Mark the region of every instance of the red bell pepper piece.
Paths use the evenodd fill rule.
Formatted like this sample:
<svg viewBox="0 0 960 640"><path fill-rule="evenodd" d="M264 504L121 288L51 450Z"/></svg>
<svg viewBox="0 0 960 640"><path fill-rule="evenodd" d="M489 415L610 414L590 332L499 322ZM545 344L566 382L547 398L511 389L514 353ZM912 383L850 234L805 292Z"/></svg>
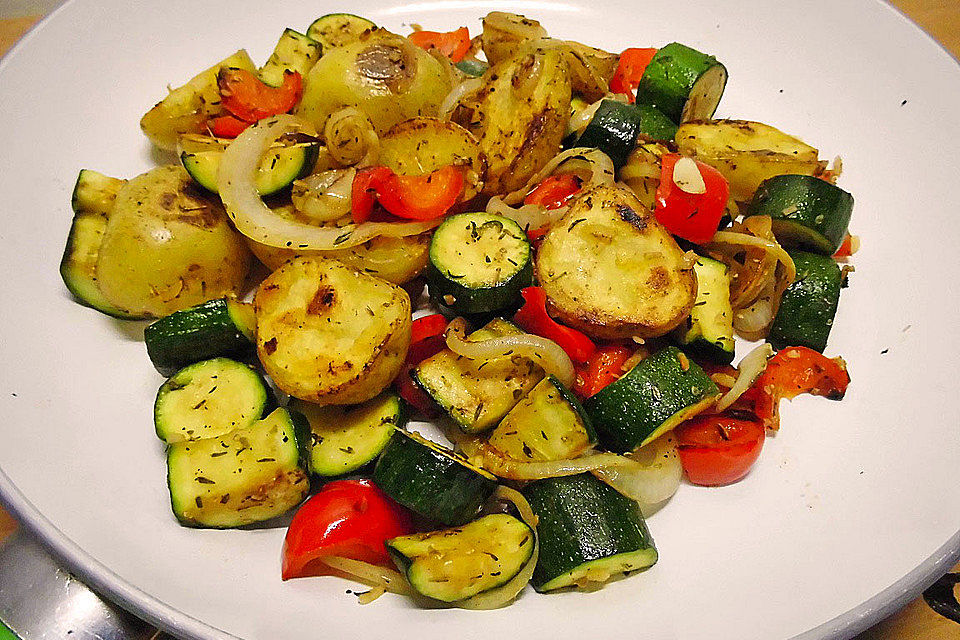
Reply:
<svg viewBox="0 0 960 640"><path fill-rule="evenodd" d="M674 432L677 439L677 450L684 470L691 483L706 486L718 486L732 483L744 477L758 458L765 439L765 430L761 421L738 418L721 415L699 415L679 425Z"/></svg>
<svg viewBox="0 0 960 640"><path fill-rule="evenodd" d="M221 68L218 74L218 83L223 107L238 119L249 122L255 122L266 117L288 112L298 103L302 95L303 86L301 73L285 71L283 83L280 87L273 87L264 83L252 72L237 68Z"/></svg>
<svg viewBox="0 0 960 640"><path fill-rule="evenodd" d="M805 392L835 400L842 399L850 382L850 377L842 358L828 358L811 349L799 346L782 349L768 361L765 371L752 386L750 391L754 398L754 412L767 428L774 430L779 429L779 404L781 399L791 399Z"/></svg>
<svg viewBox="0 0 960 640"><path fill-rule="evenodd" d="M386 540L414 532L410 514L387 496L368 479L335 481L327 484L297 511L286 533L282 555L282 580L330 573L325 565L317 560L324 557L343 557L380 565L389 566L391 562L384 544Z"/></svg>
<svg viewBox="0 0 960 640"><path fill-rule="evenodd" d="M855 242L854 238L851 234L847 233L840 247L833 255L834 258L843 258L852 256L856 250L854 246ZM858 240L855 244L859 244Z"/></svg>
<svg viewBox="0 0 960 640"><path fill-rule="evenodd" d="M542 287L528 287L523 289L521 293L525 302L522 308L515 314L513 321L528 332L554 341L565 351L573 362L584 362L592 356L596 349L594 343L584 334L579 331L562 325L553 320L546 312L546 295Z"/></svg>
<svg viewBox="0 0 960 640"><path fill-rule="evenodd" d="M430 396L423 391L411 378L410 373L419 363L441 351L446 347L444 335L448 322L446 318L439 313L419 318L413 321L411 328L411 342L404 365L395 381L395 385L402 398L421 413L428 417L436 416L436 405Z"/></svg>
<svg viewBox="0 0 960 640"><path fill-rule="evenodd" d="M586 398L594 395L623 375L623 365L633 354L633 350L624 345L616 344L609 344L598 347L594 354L578 367L575 385L573 390L581 397Z"/></svg>
<svg viewBox="0 0 960 640"><path fill-rule="evenodd" d="M557 209L565 205L581 188L581 179L574 174L559 174L547 177L532 190L525 198L524 204L537 204L542 205L549 210Z"/></svg>
<svg viewBox="0 0 960 640"><path fill-rule="evenodd" d="M240 119L232 115L226 115L212 119L208 124L212 134L219 138L235 138L241 134L251 123Z"/></svg>
<svg viewBox="0 0 960 640"><path fill-rule="evenodd" d="M469 50L471 42L467 27L462 27L454 31L448 32L439 32L422 30L415 32L408 36L409 40L419 47L426 50L436 50L448 58L454 63L460 62Z"/></svg>
<svg viewBox="0 0 960 640"><path fill-rule="evenodd" d="M460 199L464 190L464 175L456 166L449 165L428 174L418 176L398 175L388 168L383 166L371 167L358 171L352 186L352 215L354 222L360 223L368 219L373 210L374 201L378 201L385 210L397 217L416 220L428 220L444 216Z"/></svg>
<svg viewBox="0 0 960 640"><path fill-rule="evenodd" d="M627 95L632 103L634 100L634 93L638 86L646 68L659 49L653 48L628 48L621 53L616 71L610 82L610 92Z"/></svg>
<svg viewBox="0 0 960 640"><path fill-rule="evenodd" d="M672 234L698 244L708 243L716 231L725 210L729 195L729 186L725 178L716 169L698 161L695 162L705 184L705 192L701 194L692 194L682 190L674 181L674 169L681 156L676 154L668 154L661 157L661 179L656 194L655 214L658 221Z"/></svg>

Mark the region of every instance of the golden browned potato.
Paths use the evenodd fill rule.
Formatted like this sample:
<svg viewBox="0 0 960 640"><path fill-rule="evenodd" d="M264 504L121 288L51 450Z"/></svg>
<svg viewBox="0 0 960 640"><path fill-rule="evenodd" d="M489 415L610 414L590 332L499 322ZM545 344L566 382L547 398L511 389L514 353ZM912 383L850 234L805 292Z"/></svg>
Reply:
<svg viewBox="0 0 960 640"><path fill-rule="evenodd" d="M518 14L494 11L487 14L482 20L483 30L481 36L481 46L488 61L492 66L514 56L522 45L527 41L547 38L547 32L538 21Z"/></svg>
<svg viewBox="0 0 960 640"><path fill-rule="evenodd" d="M476 196L482 188L486 167L486 161L476 137L467 130L453 122L432 118L421 117L402 122L392 128L380 141L379 163L385 165L399 174L422 175L449 165L464 168L465 188L461 201L465 202Z"/></svg>
<svg viewBox="0 0 960 640"><path fill-rule="evenodd" d="M675 138L679 151L714 167L727 179L733 199L740 202L750 201L756 190L764 180L778 175L793 174L820 175L826 167L826 163L819 160L817 149L771 126L756 122L733 120L716 120L712 121L685 123L679 127Z"/></svg>
<svg viewBox="0 0 960 640"><path fill-rule="evenodd" d="M564 54L560 49L531 46L490 69L483 77L484 86L462 110L460 123L477 136L488 164L487 174L483 192L490 195L507 193L524 186L533 175L558 153L570 119L571 83Z"/></svg>
<svg viewBox="0 0 960 640"><path fill-rule="evenodd" d="M222 67L235 67L256 73L256 68L245 50L240 50L194 77L186 84L173 90L142 117L140 126L149 139L159 148L170 151L176 150L179 136L186 133L199 134L206 131L206 124L209 119L225 113L220 104L220 94L217 82L217 74Z"/></svg>
<svg viewBox="0 0 960 640"><path fill-rule="evenodd" d="M567 60L570 67L572 89L574 93L578 94L588 102L592 103L604 97L609 92L609 84L615 73L619 60L619 56L608 52L573 41L564 41L561 48L567 53Z"/></svg>
<svg viewBox="0 0 960 640"><path fill-rule="evenodd" d="M312 69L305 79L303 97L296 113L312 123L318 131L323 131L328 117L334 112L347 107L356 107L368 116L380 135L399 122L417 116L436 116L441 103L451 88L449 76L443 66L427 52L414 45L407 39L380 29L361 34L359 41L326 52Z"/></svg>
<svg viewBox="0 0 960 640"><path fill-rule="evenodd" d="M220 201L197 186L180 165L169 165L156 168L127 182L118 193L103 236L96 267L98 287L109 302L129 314L158 318L212 299L241 292L250 264L250 253L241 237L230 225Z"/></svg>
<svg viewBox="0 0 960 640"><path fill-rule="evenodd" d="M337 260L302 256L284 264L261 283L255 297L257 324L256 340L259 358L266 372L281 390L300 399L320 404L356 404L374 397L390 384L402 367L411 338L411 305L407 293L398 286L348 267Z"/></svg>
<svg viewBox="0 0 960 640"><path fill-rule="evenodd" d="M535 264L537 277L548 298L548 309L562 322L598 338L656 337L665 334L676 326L687 316L695 301L697 284L692 262L688 260L673 238L629 189L612 185L597 187L576 198L565 215L546 235L538 251Z"/></svg>

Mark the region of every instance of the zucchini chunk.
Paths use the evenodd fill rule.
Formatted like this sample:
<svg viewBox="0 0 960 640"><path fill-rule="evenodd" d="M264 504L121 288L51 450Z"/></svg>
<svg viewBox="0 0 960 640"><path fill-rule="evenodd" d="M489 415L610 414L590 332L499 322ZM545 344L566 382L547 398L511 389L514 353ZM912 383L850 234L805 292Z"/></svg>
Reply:
<svg viewBox="0 0 960 640"><path fill-rule="evenodd" d="M492 312L508 307L519 300L521 290L532 284L532 252L526 234L516 222L502 216L484 213L464 213L447 218L435 231L431 242L426 276L431 299L459 315Z"/></svg>
<svg viewBox="0 0 960 640"><path fill-rule="evenodd" d="M677 126L653 106L629 104L611 99L603 99L597 107L592 118L577 139L568 146L573 147L590 147L599 149L609 156L618 170L626 164L628 156L635 147L638 139L642 136L645 141L672 141L676 133Z"/></svg>
<svg viewBox="0 0 960 640"><path fill-rule="evenodd" d="M855 201L850 193L821 179L805 175L780 175L764 181L757 190L746 215L766 215L771 217L773 231L779 243L786 247L800 249L828 256L832 256L840 247L845 237Z"/></svg>
<svg viewBox="0 0 960 640"><path fill-rule="evenodd" d="M735 342L733 326L733 315L729 293L730 283L727 266L719 261L704 257L698 257L694 267L698 282L697 299L687 320L674 330L673 337L684 351L695 357L701 357L719 364L731 364L735 354Z"/></svg>
<svg viewBox="0 0 960 640"><path fill-rule="evenodd" d="M300 133L283 135L263 158L257 172L255 183L258 193L262 196L273 195L291 186L294 181L310 173L316 163L320 146L319 139ZM228 142L204 136L182 136L180 143L180 162L193 180L212 193L218 194L217 174L222 156Z"/></svg>
<svg viewBox="0 0 960 640"><path fill-rule="evenodd" d="M444 602L455 602L498 587L508 582L519 573L531 557L534 546L534 533L524 522L508 514L491 514L457 528L398 537L387 541L386 546L392 559L414 589L422 595Z"/></svg>
<svg viewBox="0 0 960 640"><path fill-rule="evenodd" d="M600 437L600 441L607 449L619 453L629 452L653 440L683 421L701 412L720 396L719 389L702 369L672 345L641 361L623 376L586 400L584 406Z"/></svg>
<svg viewBox="0 0 960 640"><path fill-rule="evenodd" d="M509 458L525 462L562 460L575 458L597 442L597 436L588 417L576 397L553 376L549 375L533 388L503 419L489 437L488 443Z"/></svg>
<svg viewBox="0 0 960 640"><path fill-rule="evenodd" d="M183 526L214 528L233 528L278 517L299 504L308 493L309 479L299 462L300 449L297 442L307 428L302 417L279 407L265 418L246 428L237 429L219 437L170 444L167 452L168 484L173 512Z"/></svg>
<svg viewBox="0 0 960 640"><path fill-rule="evenodd" d="M396 428L402 428L406 422L406 413L404 405L398 396L390 392L386 392L359 405L342 407L334 405L322 406L294 399L290 407L304 414L310 425L307 465L311 475L322 477L338 476L358 470L377 458L386 446Z"/></svg>
<svg viewBox="0 0 960 640"><path fill-rule="evenodd" d="M597 338L659 337L674 328L687 316L695 301L697 284L692 265L687 264L683 252L672 237L629 189L617 186L599 186L575 198L566 214L544 237L536 256L536 277L547 294L549 310L561 322Z"/></svg>
<svg viewBox="0 0 960 640"><path fill-rule="evenodd" d="M357 42L364 33L376 29L376 25L370 20L349 13L332 13L320 17L313 21L308 28L307 37L321 44L323 51Z"/></svg>
<svg viewBox="0 0 960 640"><path fill-rule="evenodd" d="M316 257L300 257L284 264L261 283L255 297L258 355L265 370L280 390L300 399L321 404L356 404L373 398L386 388L400 372L410 342L411 328L411 306L408 294L400 287L348 267L338 261Z"/></svg>
<svg viewBox="0 0 960 640"><path fill-rule="evenodd" d="M108 176L92 170L84 169L79 172L71 200L74 214L59 270L62 279L67 288L80 303L111 316L123 319L140 319L145 316L128 313L110 303L98 289L96 275L96 265L103 237L117 194L126 181Z"/></svg>
<svg viewBox="0 0 960 640"><path fill-rule="evenodd" d="M478 433L495 426L519 401L531 389L544 378L544 371L531 360L517 356L481 362L460 357L446 349L422 362L410 373L413 379L466 433ZM476 341L522 333L515 325L499 318L495 318L481 329L470 334L466 339Z"/></svg>
<svg viewBox="0 0 960 640"><path fill-rule="evenodd" d="M219 356L242 357L254 354L254 337L256 322L253 306L227 297L206 302L196 306L173 313L149 325L144 332L144 339L150 360L162 375L168 376L188 364Z"/></svg>
<svg viewBox="0 0 960 640"><path fill-rule="evenodd" d="M647 104L657 108L677 124L697 120L709 120L714 114L722 96L727 79L727 70L717 59L679 43L672 43L660 48L644 71L637 92L636 103Z"/></svg>
<svg viewBox="0 0 960 640"><path fill-rule="evenodd" d="M767 339L777 350L789 346L804 346L822 353L826 346L836 313L843 279L841 269L831 257L792 250L790 254L796 266L797 274L795 281L782 294L779 308L770 328Z"/></svg>
<svg viewBox="0 0 960 640"><path fill-rule="evenodd" d="M482 504L490 497L497 486L497 478L447 448L423 438L418 434L396 429L374 468L373 480L381 490L397 502L422 516L449 526L457 526L470 521L476 516Z"/></svg>
<svg viewBox="0 0 960 640"><path fill-rule="evenodd" d="M282 34L268 60L259 70L259 77L264 83L276 87L282 84L286 72L298 72L304 77L320 57L322 52L322 45L311 38L287 27Z"/></svg>
<svg viewBox="0 0 960 640"><path fill-rule="evenodd" d="M154 422L158 437L168 443L219 437L239 428L247 428L266 415L275 403L270 390L262 376L247 365L227 358L216 358L189 365L176 373L160 387L154 405Z"/></svg>
<svg viewBox="0 0 960 640"><path fill-rule="evenodd" d="M658 554L638 503L624 496L589 473L538 480L524 487L522 491L538 518L537 531L540 543L539 560L532 579L533 585L539 593L572 586L587 587L603 583L618 574L646 568L656 563Z"/></svg>

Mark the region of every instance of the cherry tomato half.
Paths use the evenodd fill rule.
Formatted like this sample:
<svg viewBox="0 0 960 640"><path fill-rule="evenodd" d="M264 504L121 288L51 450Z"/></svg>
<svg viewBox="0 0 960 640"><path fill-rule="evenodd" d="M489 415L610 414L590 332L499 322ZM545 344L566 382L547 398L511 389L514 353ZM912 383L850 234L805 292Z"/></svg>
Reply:
<svg viewBox="0 0 960 640"><path fill-rule="evenodd" d="M759 456L765 439L765 429L759 420L742 419L723 415L701 415L682 423L675 431L681 463L691 483L706 486L719 486L736 482L746 475Z"/></svg>

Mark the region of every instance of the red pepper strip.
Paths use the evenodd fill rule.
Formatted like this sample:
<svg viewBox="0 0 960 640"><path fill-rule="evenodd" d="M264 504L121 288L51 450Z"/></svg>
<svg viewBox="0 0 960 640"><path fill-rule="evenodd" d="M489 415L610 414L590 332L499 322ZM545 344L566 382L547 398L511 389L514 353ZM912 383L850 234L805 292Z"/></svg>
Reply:
<svg viewBox="0 0 960 640"><path fill-rule="evenodd" d="M610 82L610 92L629 96L630 102L634 102L634 92L638 86L646 68L658 50L654 48L628 48L621 53L616 71Z"/></svg>
<svg viewBox="0 0 960 640"><path fill-rule="evenodd" d="M398 175L388 168L382 166L372 167L358 171L352 186L352 208L353 220L358 223L366 221L372 212L375 199L390 213L398 217L417 220L429 220L443 216L459 201L464 189L463 173L456 167L449 165L425 175L416 176Z"/></svg>
<svg viewBox="0 0 960 640"><path fill-rule="evenodd" d="M840 247L833 255L834 258L843 258L852 256L854 252L853 247L853 236L847 233Z"/></svg>
<svg viewBox="0 0 960 640"><path fill-rule="evenodd" d="M619 344L609 344L598 347L595 353L584 363L577 368L577 376L574 388L575 393L584 398L590 397L621 377L624 373L623 368L624 363L633 355L633 349Z"/></svg>
<svg viewBox="0 0 960 640"><path fill-rule="evenodd" d="M471 42L467 27L462 27L454 31L448 32L439 32L422 30L415 32L408 36L409 40L419 47L426 50L436 50L448 58L454 63L460 62L469 50Z"/></svg>
<svg viewBox="0 0 960 640"><path fill-rule="evenodd" d="M407 353L405 362L395 382L397 390L402 398L426 417L433 417L437 414L436 405L430 396L423 391L411 378L410 373L419 363L441 351L446 347L445 340L443 335L448 323L447 319L440 314L434 314L414 320L411 327L411 343Z"/></svg>
<svg viewBox="0 0 960 640"><path fill-rule="evenodd" d="M698 244L704 244L711 240L724 213L729 195L729 187L725 178L716 169L698 161L696 163L704 182L706 190L704 194L692 194L684 191L674 182L674 167L682 156L675 154L663 155L661 161L661 179L656 194L655 214L658 221L672 234Z"/></svg>
<svg viewBox="0 0 960 640"><path fill-rule="evenodd" d="M547 227L542 227L538 229L527 230L526 234L529 240L534 246L534 248L538 248L539 243L550 229Z"/></svg>
<svg viewBox="0 0 960 640"><path fill-rule="evenodd" d="M252 123L241 120L231 115L226 115L212 119L208 124L212 134L219 138L235 138L247 128Z"/></svg>
<svg viewBox="0 0 960 640"><path fill-rule="evenodd" d="M549 210L557 209L565 205L581 188L581 179L574 174L559 174L547 177L526 196L523 204L537 204L542 205Z"/></svg>
<svg viewBox="0 0 960 640"><path fill-rule="evenodd" d="M302 94L302 75L297 72L285 72L281 87L273 87L264 83L252 72L237 68L221 68L218 74L218 84L224 108L239 119L249 122L255 122L265 117L289 112L299 101Z"/></svg>
<svg viewBox="0 0 960 640"><path fill-rule="evenodd" d="M384 544L386 540L413 532L411 517L407 511L388 497L368 479L335 481L327 484L297 511L286 533L282 555L282 579L320 575L330 572L322 562L316 562L319 558L335 556L343 557L390 567L391 562Z"/></svg>
<svg viewBox="0 0 960 640"><path fill-rule="evenodd" d="M761 421L738 418L721 415L699 415L679 425L674 432L677 439L677 450L686 475L691 483L706 486L718 486L732 483L744 477L758 458L765 439L765 430Z"/></svg>
<svg viewBox="0 0 960 640"><path fill-rule="evenodd" d="M352 183L351 198L351 211L353 221L358 224L365 222L370 218L377 200L378 191L389 178L394 175L392 170L384 166L375 166L358 170Z"/></svg>
<svg viewBox="0 0 960 640"><path fill-rule="evenodd" d="M781 399L791 399L803 393L823 396L833 400L842 399L849 384L850 378L842 358L830 359L811 349L804 347L788 347L780 351L768 361L765 371L750 389L755 394L754 411L767 428L774 430L779 429L779 404Z"/></svg>
<svg viewBox="0 0 960 640"><path fill-rule="evenodd" d="M546 311L546 295L542 287L525 287L521 292L525 303L515 315L513 321L528 332L556 342L567 354L573 362L583 362L589 359L595 351L596 347L589 337L579 331L562 325L553 320Z"/></svg>

